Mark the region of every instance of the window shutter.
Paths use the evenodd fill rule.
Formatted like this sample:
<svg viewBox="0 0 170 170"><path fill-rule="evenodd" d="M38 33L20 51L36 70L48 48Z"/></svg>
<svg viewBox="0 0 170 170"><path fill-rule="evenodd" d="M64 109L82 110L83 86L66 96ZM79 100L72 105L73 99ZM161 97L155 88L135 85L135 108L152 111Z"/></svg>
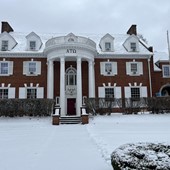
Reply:
<svg viewBox="0 0 170 170"><path fill-rule="evenodd" d="M140 89L140 97L147 97L148 96L147 93L147 87L146 86L142 86Z"/></svg>
<svg viewBox="0 0 170 170"><path fill-rule="evenodd" d="M142 62L138 62L138 73L141 75L143 75L143 63Z"/></svg>
<svg viewBox="0 0 170 170"><path fill-rule="evenodd" d="M8 91L8 98L10 99L15 98L15 88L9 88Z"/></svg>
<svg viewBox="0 0 170 170"><path fill-rule="evenodd" d="M112 62L112 71L114 75L117 75L117 62Z"/></svg>
<svg viewBox="0 0 170 170"><path fill-rule="evenodd" d="M105 73L105 62L100 62L100 71L101 75L104 75Z"/></svg>
<svg viewBox="0 0 170 170"><path fill-rule="evenodd" d="M131 67L130 62L126 62L126 74L129 75L131 74L131 70L130 65Z"/></svg>
<svg viewBox="0 0 170 170"><path fill-rule="evenodd" d="M44 98L44 87L40 87L38 88L37 89L37 98Z"/></svg>
<svg viewBox="0 0 170 170"><path fill-rule="evenodd" d="M28 63L29 62L25 61L23 63L23 73L24 75L28 74Z"/></svg>
<svg viewBox="0 0 170 170"><path fill-rule="evenodd" d="M129 87L125 87L125 98L131 98L131 88Z"/></svg>
<svg viewBox="0 0 170 170"><path fill-rule="evenodd" d="M13 73L13 61L10 61L9 64L9 74L12 75Z"/></svg>
<svg viewBox="0 0 170 170"><path fill-rule="evenodd" d="M98 96L101 98L105 98L105 88L103 87L98 87Z"/></svg>
<svg viewBox="0 0 170 170"><path fill-rule="evenodd" d="M20 87L19 90L19 98L22 99L28 98L26 96L26 88L22 87Z"/></svg>
<svg viewBox="0 0 170 170"><path fill-rule="evenodd" d="M115 87L115 98L121 98L122 97L121 92L121 87Z"/></svg>
<svg viewBox="0 0 170 170"><path fill-rule="evenodd" d="M42 62L38 61L36 63L36 74L39 75L41 74L41 63Z"/></svg>

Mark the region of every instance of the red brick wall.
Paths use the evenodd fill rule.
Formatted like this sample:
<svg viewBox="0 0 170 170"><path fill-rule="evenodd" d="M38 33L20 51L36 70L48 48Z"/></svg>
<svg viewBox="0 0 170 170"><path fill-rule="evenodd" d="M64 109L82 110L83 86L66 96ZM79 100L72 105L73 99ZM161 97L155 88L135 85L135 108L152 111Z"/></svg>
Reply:
<svg viewBox="0 0 170 170"><path fill-rule="evenodd" d="M23 75L23 61L31 61L31 58L6 58L6 61L13 61L13 75L7 76L0 76L0 83L11 84L11 87L16 87L16 98L20 97L19 96L19 87L24 87L24 83L27 83L25 84L30 85L30 83L33 83L34 87L37 84L39 84L39 87L45 87L44 90L44 96L46 99L47 95L47 88L46 90L47 82L47 68L46 59L44 58L39 59L33 58L35 62L36 61L41 61L41 75L35 76L29 76ZM1 59L0 59L1 62L3 60Z"/></svg>

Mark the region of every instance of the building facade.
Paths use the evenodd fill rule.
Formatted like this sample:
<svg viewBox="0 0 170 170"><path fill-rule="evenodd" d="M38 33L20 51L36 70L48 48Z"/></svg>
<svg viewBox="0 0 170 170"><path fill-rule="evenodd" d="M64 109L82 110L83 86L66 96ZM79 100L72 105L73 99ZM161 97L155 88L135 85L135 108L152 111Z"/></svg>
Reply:
<svg viewBox="0 0 170 170"><path fill-rule="evenodd" d="M167 63L165 67L158 63L154 64L153 57L154 53L151 47L147 45L142 36L137 34L136 25L132 25L125 35L120 34L116 35L109 34L81 36L70 33L68 35L50 34L38 34L34 32L28 33L16 33L13 29L7 22L2 22L2 27L0 37L0 99L9 98L47 98L56 100L56 105L61 108L61 116L70 115L75 115L80 116L80 109L84 104L84 98L91 98L99 97L104 98L130 98L151 97L158 93L165 95L167 89L170 95L169 85L170 69ZM158 76L161 81L156 81ZM165 78L162 73L166 75L166 80Z"/></svg>

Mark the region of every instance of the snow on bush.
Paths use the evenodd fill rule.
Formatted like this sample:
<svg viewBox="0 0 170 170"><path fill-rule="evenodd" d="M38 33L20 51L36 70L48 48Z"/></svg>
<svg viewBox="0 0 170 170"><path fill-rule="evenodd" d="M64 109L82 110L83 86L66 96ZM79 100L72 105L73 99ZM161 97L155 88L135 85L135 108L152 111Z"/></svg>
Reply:
<svg viewBox="0 0 170 170"><path fill-rule="evenodd" d="M114 169L115 170L162 170L170 170L170 145L167 145L159 143L158 144L152 143L137 143L135 144L126 144L121 146L114 151L111 155L111 162Z"/></svg>

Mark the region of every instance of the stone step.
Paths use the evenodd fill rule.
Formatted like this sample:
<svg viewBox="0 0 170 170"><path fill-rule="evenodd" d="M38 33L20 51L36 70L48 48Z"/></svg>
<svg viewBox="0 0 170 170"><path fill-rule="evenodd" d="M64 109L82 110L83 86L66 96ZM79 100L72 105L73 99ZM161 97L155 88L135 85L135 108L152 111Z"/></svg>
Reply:
<svg viewBox="0 0 170 170"><path fill-rule="evenodd" d="M60 117L60 124L77 124L81 123L81 117L75 116L66 116L64 117Z"/></svg>

